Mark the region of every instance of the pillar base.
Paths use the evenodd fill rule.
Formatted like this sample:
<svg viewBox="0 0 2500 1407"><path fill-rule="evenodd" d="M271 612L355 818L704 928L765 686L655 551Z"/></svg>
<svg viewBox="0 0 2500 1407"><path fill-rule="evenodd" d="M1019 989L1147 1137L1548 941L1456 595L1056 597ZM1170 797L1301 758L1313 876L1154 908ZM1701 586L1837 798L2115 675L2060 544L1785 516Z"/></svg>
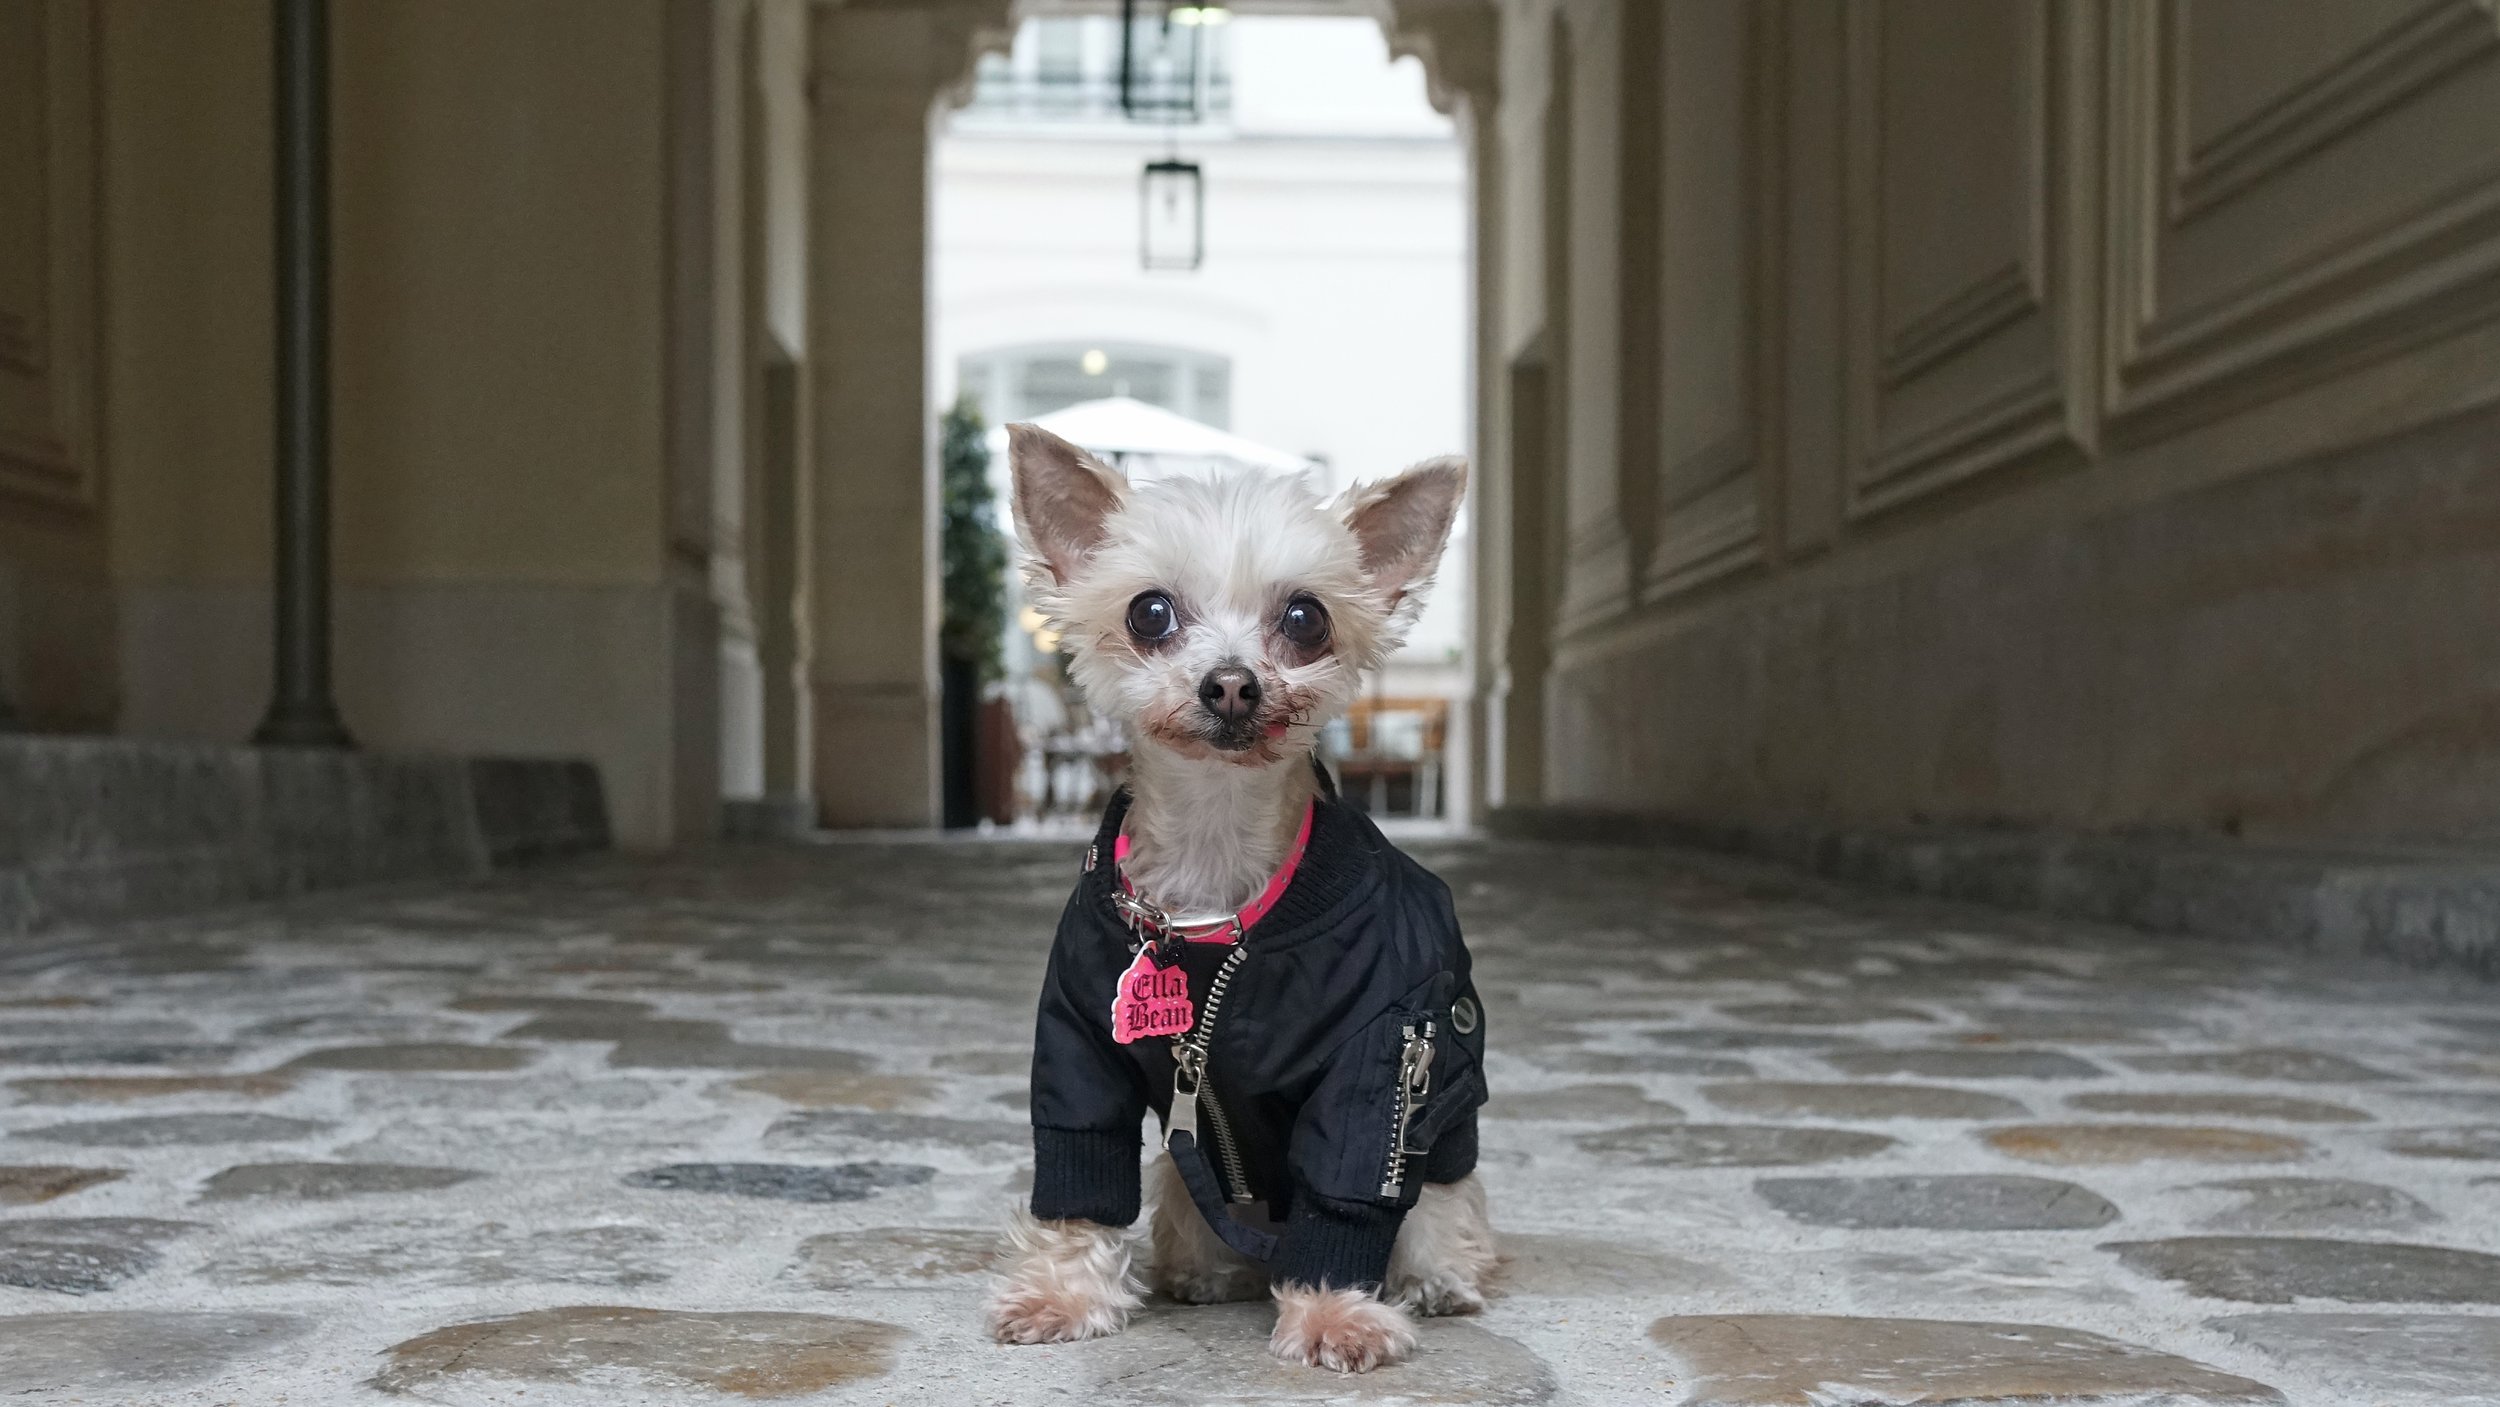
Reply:
<svg viewBox="0 0 2500 1407"><path fill-rule="evenodd" d="M0 796L21 815L42 820L12 833L0 855L0 955L17 935L61 926L274 898L348 885L471 880L507 867L608 849L609 835L601 776L589 761L301 750L280 752L115 738L0 738Z"/></svg>
<svg viewBox="0 0 2500 1407"><path fill-rule="evenodd" d="M333 703L327 700L274 705L251 737L253 745L264 746L346 749L355 746Z"/></svg>

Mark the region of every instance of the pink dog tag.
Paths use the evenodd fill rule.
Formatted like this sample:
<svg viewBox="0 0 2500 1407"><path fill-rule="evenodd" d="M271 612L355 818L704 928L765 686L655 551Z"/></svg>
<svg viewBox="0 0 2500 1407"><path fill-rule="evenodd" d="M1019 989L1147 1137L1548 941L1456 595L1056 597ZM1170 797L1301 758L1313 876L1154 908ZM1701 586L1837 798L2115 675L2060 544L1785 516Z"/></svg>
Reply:
<svg viewBox="0 0 2500 1407"><path fill-rule="evenodd" d="M1128 969L1121 975L1112 1010L1114 1040L1125 1045L1144 1038L1177 1036L1186 1033L1194 1022L1194 1008L1188 994L1187 976L1181 966L1161 967L1154 960L1155 944L1144 944Z"/></svg>

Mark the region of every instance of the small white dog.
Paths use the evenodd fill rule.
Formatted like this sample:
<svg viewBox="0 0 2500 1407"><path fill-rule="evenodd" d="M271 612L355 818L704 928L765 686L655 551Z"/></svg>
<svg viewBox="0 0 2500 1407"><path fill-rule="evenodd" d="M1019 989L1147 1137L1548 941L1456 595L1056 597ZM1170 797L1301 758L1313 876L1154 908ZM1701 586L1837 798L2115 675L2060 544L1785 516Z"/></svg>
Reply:
<svg viewBox="0 0 2500 1407"><path fill-rule="evenodd" d="M1344 710L1415 618L1464 493L1463 461L1432 460L1324 506L1298 478L1260 474L1168 479L1140 486L1037 426L1011 425L1015 517L1028 550L1031 597L1062 631L1075 679L1098 711L1127 720L1134 737L1129 789L1113 802L1058 930L1040 1004L1032 1084L1036 1169L1032 1205L1015 1213L1009 1266L988 1307L994 1335L1015 1344L1069 1341L1118 1332L1142 1298L1128 1231L1141 1206L1140 1131L1147 1110L1162 1118L1151 1233L1155 1288L1192 1304L1274 1295L1273 1354L1287 1361L1358 1372L1402 1358L1416 1343L1410 1315L1476 1311L1496 1255L1475 1165L1477 1108L1484 1099L1482 1014L1446 888L1336 798L1312 751L1321 726Z"/></svg>

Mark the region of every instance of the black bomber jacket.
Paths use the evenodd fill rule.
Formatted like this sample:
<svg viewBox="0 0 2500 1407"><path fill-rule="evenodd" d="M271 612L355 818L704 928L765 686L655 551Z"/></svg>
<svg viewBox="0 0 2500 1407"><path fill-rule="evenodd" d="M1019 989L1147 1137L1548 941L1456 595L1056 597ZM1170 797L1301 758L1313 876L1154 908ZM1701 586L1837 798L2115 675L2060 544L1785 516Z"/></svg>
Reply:
<svg viewBox="0 0 2500 1407"><path fill-rule="evenodd" d="M1380 1285L1401 1219L1426 1182L1455 1182L1475 1167L1477 1110L1484 1099L1482 1014L1448 888L1332 794L1316 801L1308 849L1281 898L1248 931L1208 1032L1207 995L1234 950L1231 943L1167 943L1157 949L1186 972L1196 1033L1207 1032L1205 1068L1195 1107L1196 1137L1176 1130L1167 1144L1201 1212L1229 1244L1267 1265L1271 1282L1350 1288ZM1124 791L1110 803L1082 876L1058 924L1040 1001L1031 1088L1036 1161L1032 1213L1127 1227L1140 1213L1140 1129L1147 1110L1168 1122L1174 1098L1177 1037L1115 1043L1111 1009L1143 939L1112 903L1120 881L1111 857L1130 800Z"/></svg>

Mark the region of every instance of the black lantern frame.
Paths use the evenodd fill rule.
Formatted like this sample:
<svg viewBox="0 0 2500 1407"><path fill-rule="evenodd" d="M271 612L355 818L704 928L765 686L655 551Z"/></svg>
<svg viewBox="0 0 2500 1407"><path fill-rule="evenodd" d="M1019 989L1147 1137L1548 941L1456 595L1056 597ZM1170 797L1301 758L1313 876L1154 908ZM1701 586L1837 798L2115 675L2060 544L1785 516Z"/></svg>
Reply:
<svg viewBox="0 0 2500 1407"><path fill-rule="evenodd" d="M1146 163L1140 180L1140 246L1142 267L1149 271L1196 271L1203 262L1205 247L1205 198L1203 170L1197 162L1168 158ZM1156 234L1155 204L1159 196L1179 196L1172 188L1186 185L1189 233L1185 251L1160 246Z"/></svg>

